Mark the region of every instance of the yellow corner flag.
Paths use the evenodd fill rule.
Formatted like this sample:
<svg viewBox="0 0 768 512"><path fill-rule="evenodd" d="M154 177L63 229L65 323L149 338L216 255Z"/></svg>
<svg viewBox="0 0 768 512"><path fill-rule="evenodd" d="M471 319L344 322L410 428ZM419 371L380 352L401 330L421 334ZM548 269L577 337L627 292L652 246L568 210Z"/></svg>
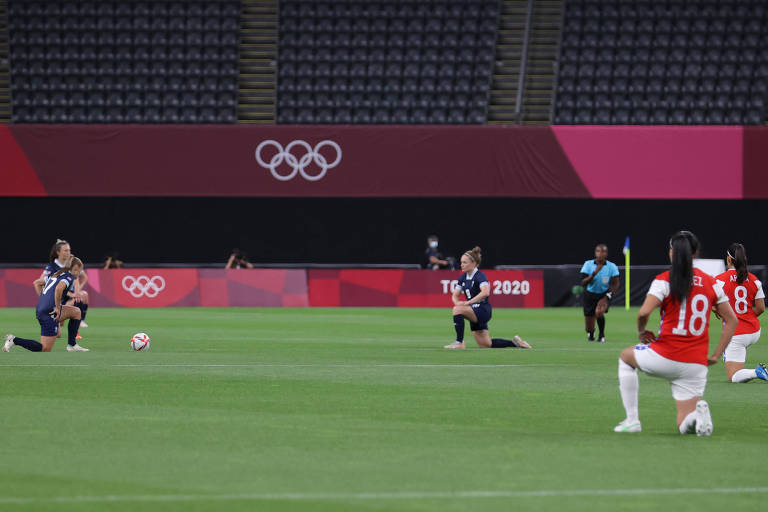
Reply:
<svg viewBox="0 0 768 512"><path fill-rule="evenodd" d="M627 236L625 242L623 250L625 257L625 309L629 311L630 305L630 238L631 237Z"/></svg>

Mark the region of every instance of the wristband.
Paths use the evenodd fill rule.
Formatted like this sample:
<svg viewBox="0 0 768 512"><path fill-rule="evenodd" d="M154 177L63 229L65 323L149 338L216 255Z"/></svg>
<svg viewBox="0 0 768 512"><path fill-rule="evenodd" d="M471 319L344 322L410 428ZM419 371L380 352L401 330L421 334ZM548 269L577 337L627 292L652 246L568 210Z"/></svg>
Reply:
<svg viewBox="0 0 768 512"><path fill-rule="evenodd" d="M607 292L605 296L606 296L609 301L612 299L612 294L611 292Z"/></svg>

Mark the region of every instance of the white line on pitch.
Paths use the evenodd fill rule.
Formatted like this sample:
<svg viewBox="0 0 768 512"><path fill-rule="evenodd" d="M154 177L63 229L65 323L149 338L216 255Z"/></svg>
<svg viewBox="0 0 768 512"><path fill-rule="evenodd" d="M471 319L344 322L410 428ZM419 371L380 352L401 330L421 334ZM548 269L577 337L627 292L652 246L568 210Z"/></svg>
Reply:
<svg viewBox="0 0 768 512"><path fill-rule="evenodd" d="M613 496L711 494L761 494L768 493L768 487L739 487L737 488L673 488L603 489L504 491L458 491L452 492L438 491L335 493L252 493L230 494L183 494L161 495L116 495L94 496L64 496L45 498L0 497L0 504L65 503L147 502L214 501L233 501L242 500L255 501L278 500L306 501L383 500L422 499L528 498L579 496L591 497L600 496Z"/></svg>
<svg viewBox="0 0 768 512"><path fill-rule="evenodd" d="M391 368L470 368L518 367L562 366L562 364L463 364L459 363L453 364L349 364L281 364L255 363L253 364L116 364L111 366L118 367L226 367L256 367L305 368Z"/></svg>
<svg viewBox="0 0 768 512"><path fill-rule="evenodd" d="M104 366L127 368L141 368L145 367L160 368L166 367L191 368L268 368L272 367L283 368L454 368L458 369L465 368L499 368L565 366L562 364L464 364L460 363L450 364L424 364L418 363L410 364L406 363L398 364L317 364L313 363L303 364L256 363L250 364L222 364L170 363L168 364L113 364ZM102 365L74 364L3 364L0 368L5 367L99 367Z"/></svg>
<svg viewBox="0 0 768 512"><path fill-rule="evenodd" d="M0 364L0 368L5 367L87 367L92 365L82 364Z"/></svg>

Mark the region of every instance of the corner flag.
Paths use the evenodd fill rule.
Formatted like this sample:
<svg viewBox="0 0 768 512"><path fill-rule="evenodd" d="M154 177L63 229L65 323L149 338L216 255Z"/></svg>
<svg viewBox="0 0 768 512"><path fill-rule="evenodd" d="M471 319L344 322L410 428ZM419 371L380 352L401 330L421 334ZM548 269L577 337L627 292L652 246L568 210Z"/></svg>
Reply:
<svg viewBox="0 0 768 512"><path fill-rule="evenodd" d="M630 307L630 238L631 237L627 236L625 242L623 250L625 257L625 308L627 311Z"/></svg>

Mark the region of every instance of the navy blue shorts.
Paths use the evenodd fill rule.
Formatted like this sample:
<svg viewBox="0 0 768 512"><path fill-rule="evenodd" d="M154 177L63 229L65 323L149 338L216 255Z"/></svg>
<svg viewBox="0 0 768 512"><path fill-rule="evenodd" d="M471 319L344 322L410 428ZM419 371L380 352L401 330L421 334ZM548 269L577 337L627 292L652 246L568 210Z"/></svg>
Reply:
<svg viewBox="0 0 768 512"><path fill-rule="evenodd" d="M473 311L478 319L478 322L470 322L470 327L471 331L488 330L488 323L491 319L492 315L492 309L491 304L488 303L484 304L478 304L477 307L471 306Z"/></svg>
<svg viewBox="0 0 768 512"><path fill-rule="evenodd" d="M59 324L55 322L52 315L42 314L36 316L41 327L41 336L51 337L53 336L57 336L58 332Z"/></svg>

